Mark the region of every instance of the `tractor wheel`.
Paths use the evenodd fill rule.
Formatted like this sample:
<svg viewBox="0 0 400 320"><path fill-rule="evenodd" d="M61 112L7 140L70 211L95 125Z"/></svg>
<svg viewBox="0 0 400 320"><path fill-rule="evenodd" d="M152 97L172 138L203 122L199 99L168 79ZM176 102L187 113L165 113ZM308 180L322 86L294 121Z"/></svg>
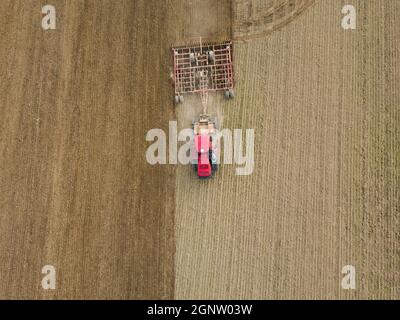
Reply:
<svg viewBox="0 0 400 320"><path fill-rule="evenodd" d="M213 51L209 51L208 54L208 59L209 63L214 63L215 59L215 55Z"/></svg>
<svg viewBox="0 0 400 320"><path fill-rule="evenodd" d="M225 95L225 99L228 99L226 100L230 99L230 94L229 90L226 90L224 94Z"/></svg>
<svg viewBox="0 0 400 320"><path fill-rule="evenodd" d="M235 96L234 91L233 89L232 89L229 90L229 95L232 100Z"/></svg>
<svg viewBox="0 0 400 320"><path fill-rule="evenodd" d="M215 128L216 128L218 131L220 127L219 126L219 122L218 118L214 117L212 117L209 119L211 120L209 121L213 123Z"/></svg>
<svg viewBox="0 0 400 320"><path fill-rule="evenodd" d="M211 165L213 173L214 172L218 170L218 163L216 161L216 157L215 152L214 154L212 150L210 150L209 153L209 158Z"/></svg>
<svg viewBox="0 0 400 320"><path fill-rule="evenodd" d="M190 53L190 61L192 65L196 63L195 53L194 55L194 53Z"/></svg>
<svg viewBox="0 0 400 320"><path fill-rule="evenodd" d="M179 104L180 102L180 98L179 97L181 96L175 95L175 99L173 100L175 100L175 104Z"/></svg>
<svg viewBox="0 0 400 320"><path fill-rule="evenodd" d="M181 94L179 97L179 103L183 104L182 103L184 102L184 98Z"/></svg>

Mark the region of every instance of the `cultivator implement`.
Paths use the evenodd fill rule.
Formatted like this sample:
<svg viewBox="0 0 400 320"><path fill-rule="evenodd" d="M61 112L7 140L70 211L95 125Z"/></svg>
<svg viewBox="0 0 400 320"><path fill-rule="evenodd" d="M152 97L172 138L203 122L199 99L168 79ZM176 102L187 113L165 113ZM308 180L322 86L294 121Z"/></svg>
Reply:
<svg viewBox="0 0 400 320"><path fill-rule="evenodd" d="M234 86L232 56L232 42L226 42L219 44L202 44L200 40L200 44L191 46L173 48L174 70L175 96L175 103L182 103L184 100L183 95L189 93L196 93L200 94L202 102L204 108L206 108L208 99L208 93L214 91L225 91L225 98L232 98L234 94Z"/></svg>

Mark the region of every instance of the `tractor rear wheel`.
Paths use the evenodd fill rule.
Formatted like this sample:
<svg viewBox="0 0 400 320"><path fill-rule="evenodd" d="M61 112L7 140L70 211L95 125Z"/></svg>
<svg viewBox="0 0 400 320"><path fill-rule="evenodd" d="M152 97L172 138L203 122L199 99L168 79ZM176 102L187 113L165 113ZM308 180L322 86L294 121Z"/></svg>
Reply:
<svg viewBox="0 0 400 320"><path fill-rule="evenodd" d="M235 95L234 92L234 90L232 89L228 89L230 90L226 90L225 93L225 98L228 99L233 99Z"/></svg>
<svg viewBox="0 0 400 320"><path fill-rule="evenodd" d="M182 95L175 95L175 98L174 99L176 104L182 104L184 101L184 99Z"/></svg>

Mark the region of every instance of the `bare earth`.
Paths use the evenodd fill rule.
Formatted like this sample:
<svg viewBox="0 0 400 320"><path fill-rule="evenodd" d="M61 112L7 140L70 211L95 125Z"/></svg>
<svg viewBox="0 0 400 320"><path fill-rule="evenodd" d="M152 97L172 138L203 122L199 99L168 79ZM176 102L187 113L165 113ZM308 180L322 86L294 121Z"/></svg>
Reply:
<svg viewBox="0 0 400 320"><path fill-rule="evenodd" d="M0 4L0 155L0 298L173 298L174 284L174 167L151 167L145 160L145 133L153 127L168 128L166 119L174 118L168 67L170 60L167 7L157 0L125 1L96 0L84 1L51 1L58 11L57 30L44 32L41 28L41 1L3 0ZM40 288L41 270L45 264L55 265L57 272L57 290L48 292Z"/></svg>
<svg viewBox="0 0 400 320"><path fill-rule="evenodd" d="M0 216L0 298L45 299L59 298L120 299L231 299L311 298L315 299L400 298L400 22L400 2L396 0L353 0L358 16L356 31L345 31L340 27L342 7L349 1L315 0L121 0L51 1L57 10L57 30L44 32L41 28L41 1L1 0L0 5ZM146 163L146 132L153 128L168 129L168 121L178 119L179 127L187 127L201 109L199 97L192 96L176 109L172 103L170 46L198 41L200 35L204 41L234 39L236 98L228 103L219 95L211 95L209 112L218 115L224 128L255 129L255 169L251 176L236 176L234 165L224 165L213 180L199 181L189 166L151 166ZM47 292L40 287L41 269L46 263L57 267L57 290ZM357 290L341 290L342 266L355 265L357 276Z"/></svg>

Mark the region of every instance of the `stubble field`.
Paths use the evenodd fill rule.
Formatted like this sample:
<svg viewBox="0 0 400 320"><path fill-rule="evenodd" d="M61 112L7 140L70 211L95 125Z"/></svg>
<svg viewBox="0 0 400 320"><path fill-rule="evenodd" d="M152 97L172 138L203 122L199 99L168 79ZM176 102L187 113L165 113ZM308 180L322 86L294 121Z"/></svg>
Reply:
<svg viewBox="0 0 400 320"><path fill-rule="evenodd" d="M399 81L399 24L395 24L400 5L397 1L353 1L358 13L358 29L345 32L341 27L341 10L347 1L297 1L299 13L285 6L289 1L234 1L233 13L248 8L250 16L267 17L276 8L289 14L273 19L256 19L248 28L248 38L241 27L247 22L233 20L236 97L233 102L214 102L218 113L222 113L224 128L255 129L255 169L251 176L235 176L235 166L225 165L213 181L198 182L187 167L178 167L176 185L176 298L227 298L236 299L295 298L325 299L344 298L398 298L400 293L399 208ZM346 265L354 265L357 273L357 290L349 291L341 289L342 269ZM246 14L236 14L233 18L239 19Z"/></svg>

